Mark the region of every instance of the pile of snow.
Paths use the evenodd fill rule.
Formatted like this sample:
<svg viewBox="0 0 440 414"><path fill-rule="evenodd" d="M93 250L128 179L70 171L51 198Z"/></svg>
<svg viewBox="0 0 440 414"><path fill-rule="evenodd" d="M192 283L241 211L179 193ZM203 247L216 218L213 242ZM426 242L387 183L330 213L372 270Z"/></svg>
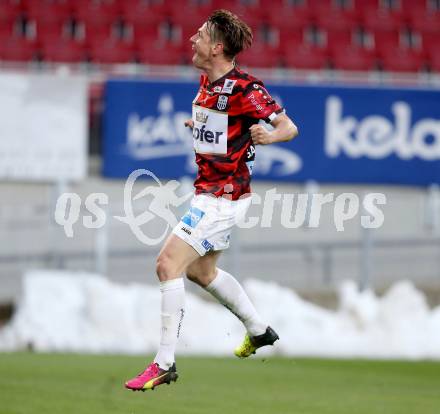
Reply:
<svg viewBox="0 0 440 414"><path fill-rule="evenodd" d="M430 310L423 295L408 282L401 282L393 286L381 299L369 291L359 293L352 282L345 282L340 289L340 306L336 312L324 309L303 300L291 290L273 283L249 279L245 284L245 288L262 316L276 329L281 338L275 346L261 350L260 355L278 354L296 356L407 358L411 359L430 358L440 359L440 307ZM159 343L160 321L160 295L158 287L138 284L118 285L99 275L46 271L35 271L27 274L24 279L23 297L11 322L0 331L0 350L5 351L31 348L37 351L101 352L143 354L155 352ZM178 349L178 354L231 355L231 351L242 339L244 329L238 320L219 304L206 301L187 292L186 299L186 311Z"/></svg>

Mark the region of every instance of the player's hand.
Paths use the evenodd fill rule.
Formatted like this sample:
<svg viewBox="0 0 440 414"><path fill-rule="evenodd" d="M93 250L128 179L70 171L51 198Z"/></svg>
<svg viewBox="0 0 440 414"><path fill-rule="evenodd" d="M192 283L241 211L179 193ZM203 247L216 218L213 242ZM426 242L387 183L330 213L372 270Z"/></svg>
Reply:
<svg viewBox="0 0 440 414"><path fill-rule="evenodd" d="M189 128L193 129L194 125L194 123L192 119L189 119L184 122L185 127L189 127Z"/></svg>
<svg viewBox="0 0 440 414"><path fill-rule="evenodd" d="M250 127L250 132L252 140L255 145L264 145L271 144L272 142L272 137L270 132L265 128L261 125L255 124Z"/></svg>

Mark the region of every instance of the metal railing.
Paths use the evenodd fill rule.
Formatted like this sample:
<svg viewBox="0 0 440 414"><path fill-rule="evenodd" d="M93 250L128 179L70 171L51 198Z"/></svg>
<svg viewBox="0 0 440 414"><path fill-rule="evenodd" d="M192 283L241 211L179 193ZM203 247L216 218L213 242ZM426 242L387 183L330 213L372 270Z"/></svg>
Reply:
<svg viewBox="0 0 440 414"><path fill-rule="evenodd" d="M379 274L386 272L376 258L379 251L391 274L393 265L405 266L402 259L396 259L396 252L402 252L403 259L411 250L418 268L412 276L413 280L417 282L419 276L428 270L430 282L440 284L440 192L438 186L432 186L424 193L425 216L422 221L423 227L418 234L397 236L379 235L368 229L361 229L358 237L341 240L335 239L323 240L318 237L304 241L285 240L278 242L244 242L240 235L244 230L236 230L229 251L224 255L227 265L232 272L239 275L259 277L259 262L274 269L272 279L282 272L290 274L283 262L289 262L293 279L299 268L304 267L303 273L313 272L320 281L320 288L334 287L334 282L343 268L345 262L351 261L351 277L357 280L360 289L364 289L375 284ZM148 247L136 242L134 236L110 221L100 229L86 231L76 235L76 244L72 246L64 235L62 227L55 223L53 218L56 198L51 197L49 204L35 204L22 207L2 205L0 209L0 235L3 247L0 247L0 275L3 281L10 274L20 275L24 269L39 267L54 269L70 269L91 271L103 274L112 274L115 262L122 263L128 274L146 272L147 260L154 269L154 259L161 246ZM242 264L244 259L256 264L252 267ZM427 268L425 254L426 251L432 264ZM274 259L273 255L281 255L282 260ZM127 243L118 243L122 237ZM311 262L320 264L311 268Z"/></svg>

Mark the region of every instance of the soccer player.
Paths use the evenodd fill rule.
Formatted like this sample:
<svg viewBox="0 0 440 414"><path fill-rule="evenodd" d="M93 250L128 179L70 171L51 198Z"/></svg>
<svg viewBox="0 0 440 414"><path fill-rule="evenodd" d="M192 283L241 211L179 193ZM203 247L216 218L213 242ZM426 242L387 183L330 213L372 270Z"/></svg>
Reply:
<svg viewBox="0 0 440 414"><path fill-rule="evenodd" d="M177 375L174 355L184 313L184 275L207 291L241 320L247 331L243 342L235 351L235 355L241 358L249 357L260 347L273 344L278 338L276 332L261 318L239 282L230 274L216 266L221 251L228 248L230 231L238 218L243 216L250 204L250 180L255 154L255 145L264 145L292 140L298 133L297 128L281 107L271 97L261 81L238 68L235 63L235 57L252 43L252 30L235 15L225 10L216 10L190 39L194 53L192 60L195 67L202 70L199 90L193 102L192 118L184 124L192 129L198 173L195 183L195 193L190 209L175 228L165 243L157 259L157 274L160 281L161 299L161 321L162 325L160 345L153 362L138 376L126 382L125 387L132 390L152 389L161 384L176 381ZM259 123L261 119L274 126L270 132Z"/></svg>

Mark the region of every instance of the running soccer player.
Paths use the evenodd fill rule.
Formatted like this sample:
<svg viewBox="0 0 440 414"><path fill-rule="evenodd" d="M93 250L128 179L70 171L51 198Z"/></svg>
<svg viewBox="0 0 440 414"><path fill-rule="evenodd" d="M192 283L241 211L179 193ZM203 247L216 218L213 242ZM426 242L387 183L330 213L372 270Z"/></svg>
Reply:
<svg viewBox="0 0 440 414"><path fill-rule="evenodd" d="M252 33L249 27L235 15L225 10L216 10L190 40L194 51L193 65L204 72L201 76L199 92L193 102L192 118L184 124L192 129L198 173L195 183L195 193L190 209L175 228L165 243L157 259L157 274L160 281L161 299L161 321L162 325L160 345L153 362L138 376L126 382L125 387L132 390L152 389L161 384L176 381L177 375L174 355L184 313L184 287L183 274L206 290L233 313L244 325L247 332L243 342L235 351L235 355L241 358L249 357L260 347L273 344L279 338L275 331L261 318L239 282L230 274L216 266L221 251L228 248L231 229L247 210L250 204L250 181L256 146L292 140L298 133L297 128L284 111L271 97L261 81L241 70L235 64L235 56L252 44ZM274 129L270 132L259 123L260 119L270 123Z"/></svg>

